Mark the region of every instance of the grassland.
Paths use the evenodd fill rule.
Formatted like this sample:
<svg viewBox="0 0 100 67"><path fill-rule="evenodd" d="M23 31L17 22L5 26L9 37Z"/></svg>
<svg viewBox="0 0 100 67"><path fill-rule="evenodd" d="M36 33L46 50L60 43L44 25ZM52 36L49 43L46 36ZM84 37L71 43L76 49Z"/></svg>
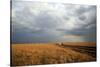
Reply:
<svg viewBox="0 0 100 67"><path fill-rule="evenodd" d="M63 46L65 48L69 48L75 51L87 54L93 57L96 57L96 43L94 42L68 42L66 43L62 43L64 44L60 46Z"/></svg>
<svg viewBox="0 0 100 67"><path fill-rule="evenodd" d="M64 45L58 45L54 43L32 43L34 44L30 43L32 44L13 44L12 46L12 50L11 55L12 53L11 58L11 65L14 66L30 65L34 65L47 64L56 64L67 63L82 62L94 61L96 60L96 56L92 56L92 55L85 53L87 52L82 52L79 50L74 49L77 47L70 47L74 45L68 46L66 46L72 44L70 43L64 43ZM80 49L82 48L78 48L76 49ZM87 50L85 49L81 51ZM75 45L78 46L80 45ZM86 45L85 47L87 47Z"/></svg>

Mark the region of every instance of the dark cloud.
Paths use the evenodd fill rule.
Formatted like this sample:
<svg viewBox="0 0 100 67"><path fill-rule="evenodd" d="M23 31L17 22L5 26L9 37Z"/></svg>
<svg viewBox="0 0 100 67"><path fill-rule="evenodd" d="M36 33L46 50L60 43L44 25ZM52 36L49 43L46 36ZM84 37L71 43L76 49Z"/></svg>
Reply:
<svg viewBox="0 0 100 67"><path fill-rule="evenodd" d="M12 6L12 42L43 42L47 42L64 41L95 41L95 38L97 37L91 37L91 38L84 36L83 35L95 35L96 33L96 6L88 5L74 5L59 3L46 3L42 2L24 1L13 1ZM68 37L63 37L67 35L74 35L72 36L81 35L83 36L74 38Z"/></svg>
<svg viewBox="0 0 100 67"><path fill-rule="evenodd" d="M79 16L79 19L83 21L87 18L84 16Z"/></svg>

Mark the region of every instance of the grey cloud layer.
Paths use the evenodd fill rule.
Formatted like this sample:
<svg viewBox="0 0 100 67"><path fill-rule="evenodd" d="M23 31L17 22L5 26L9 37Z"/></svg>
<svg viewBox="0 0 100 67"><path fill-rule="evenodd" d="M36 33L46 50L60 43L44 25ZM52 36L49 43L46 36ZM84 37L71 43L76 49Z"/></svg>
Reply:
<svg viewBox="0 0 100 67"><path fill-rule="evenodd" d="M95 37L94 37L91 39L87 37L80 36L80 37L73 38L65 37L63 36L70 35L88 35L88 34L92 35L96 34L96 6L84 5L74 5L70 4L56 3L54 3L38 2L28 1L12 1L12 41L15 42L41 42L64 41L95 41ZM77 39L77 40L74 39L78 38Z"/></svg>

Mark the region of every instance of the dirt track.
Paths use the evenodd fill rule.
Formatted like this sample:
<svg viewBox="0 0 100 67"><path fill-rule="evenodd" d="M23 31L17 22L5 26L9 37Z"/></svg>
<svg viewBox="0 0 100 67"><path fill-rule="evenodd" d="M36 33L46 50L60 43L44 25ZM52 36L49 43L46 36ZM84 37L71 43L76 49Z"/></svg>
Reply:
<svg viewBox="0 0 100 67"><path fill-rule="evenodd" d="M74 46L66 45L62 45L63 48L71 48L71 49L81 53L84 53L89 55L93 57L96 57L96 47L92 46L94 47L90 46Z"/></svg>

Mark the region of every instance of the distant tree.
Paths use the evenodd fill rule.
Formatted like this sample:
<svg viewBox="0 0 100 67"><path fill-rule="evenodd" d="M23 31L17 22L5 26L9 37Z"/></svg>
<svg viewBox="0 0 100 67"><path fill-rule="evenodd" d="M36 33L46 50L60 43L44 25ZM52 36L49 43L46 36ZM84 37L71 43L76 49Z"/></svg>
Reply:
<svg viewBox="0 0 100 67"><path fill-rule="evenodd" d="M58 42L60 43L56 43L56 45L60 45L60 46L64 45L63 42Z"/></svg>

